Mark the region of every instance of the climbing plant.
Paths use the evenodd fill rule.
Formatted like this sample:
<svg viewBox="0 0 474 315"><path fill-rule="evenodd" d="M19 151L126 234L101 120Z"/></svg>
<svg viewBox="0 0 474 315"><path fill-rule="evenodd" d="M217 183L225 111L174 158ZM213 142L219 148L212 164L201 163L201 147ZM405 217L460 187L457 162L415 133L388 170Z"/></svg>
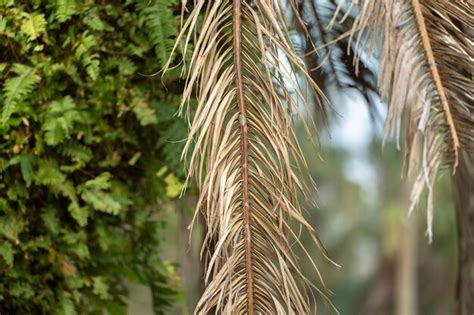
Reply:
<svg viewBox="0 0 474 315"><path fill-rule="evenodd" d="M155 312L162 315L177 294L173 264L162 261L157 253L161 239L160 231L165 223L160 220L160 210L178 195L182 184L178 164L185 127L180 120L172 119L178 105L181 86L173 70L163 79L150 75L161 69L172 47L178 26L179 0L109 1L76 0L29 1L0 0L0 250L0 314L100 314L106 311L110 314L124 314L128 280L151 287Z"/></svg>

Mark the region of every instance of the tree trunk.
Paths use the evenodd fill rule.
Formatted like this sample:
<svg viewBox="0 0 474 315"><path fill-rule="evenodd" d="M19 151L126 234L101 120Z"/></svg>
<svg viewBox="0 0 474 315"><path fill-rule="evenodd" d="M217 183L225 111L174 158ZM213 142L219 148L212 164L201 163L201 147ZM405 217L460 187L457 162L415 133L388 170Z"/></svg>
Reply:
<svg viewBox="0 0 474 315"><path fill-rule="evenodd" d="M414 214L405 220L400 229L400 241L397 260L396 273L395 309L395 315L414 315L418 314L418 307L417 303L418 299L418 288L417 286L418 280L418 221L417 214Z"/></svg>
<svg viewBox="0 0 474 315"><path fill-rule="evenodd" d="M458 253L458 269L456 291L456 314L465 315L474 315L474 153L460 152L459 161L459 165L453 180L453 194L457 217Z"/></svg>

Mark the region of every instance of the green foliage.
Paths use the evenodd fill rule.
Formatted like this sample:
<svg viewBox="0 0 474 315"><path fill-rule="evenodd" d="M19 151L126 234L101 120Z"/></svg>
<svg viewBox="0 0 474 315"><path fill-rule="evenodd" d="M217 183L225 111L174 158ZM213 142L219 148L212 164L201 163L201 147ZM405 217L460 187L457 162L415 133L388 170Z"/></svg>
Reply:
<svg viewBox="0 0 474 315"><path fill-rule="evenodd" d="M126 293L125 279L149 286L152 290L155 313L163 314L176 295L174 268L160 259L158 252L164 223L158 219L160 210L179 194L182 184L179 162L180 142L185 136L185 127L182 121L172 118L178 107L182 84L172 75L163 79L164 87L159 77L143 75L157 72L169 56L178 27L179 0L135 1L117 2L84 0L18 1L0 1L0 111L0 288L0 314L124 314Z"/></svg>
<svg viewBox="0 0 474 315"><path fill-rule="evenodd" d="M16 74L17 76L6 81L3 88L3 95L5 99L3 107L1 122L4 125L10 117L12 113L16 111L18 104L22 99L26 95L30 93L34 87L41 79L36 73L35 75L35 69L24 65L15 63L12 66L10 70L11 72Z"/></svg>
<svg viewBox="0 0 474 315"><path fill-rule="evenodd" d="M25 17L22 23L21 27L21 31L27 34L28 36L28 41L32 41L38 38L41 34L46 32L46 22L45 18L43 14L33 13L31 14L25 13Z"/></svg>
<svg viewBox="0 0 474 315"><path fill-rule="evenodd" d="M155 50L155 52L160 62L160 66L164 66L170 55L174 44L173 36L175 32L175 27L170 22L173 18L172 11L168 10L169 4L169 0L157 0L152 3L142 2L138 2L138 7L140 11L140 16L139 23L144 25L147 30L148 37Z"/></svg>

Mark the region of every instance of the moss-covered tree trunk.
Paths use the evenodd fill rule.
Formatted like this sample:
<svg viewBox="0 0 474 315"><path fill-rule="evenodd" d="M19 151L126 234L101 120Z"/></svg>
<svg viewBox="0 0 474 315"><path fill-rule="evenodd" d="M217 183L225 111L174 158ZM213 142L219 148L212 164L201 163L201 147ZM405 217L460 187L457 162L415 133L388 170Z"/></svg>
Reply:
<svg viewBox="0 0 474 315"><path fill-rule="evenodd" d="M474 314L474 154L464 152L460 156L459 166L454 177L453 193L457 216L458 244L458 270L456 292L456 314L465 315L470 315Z"/></svg>

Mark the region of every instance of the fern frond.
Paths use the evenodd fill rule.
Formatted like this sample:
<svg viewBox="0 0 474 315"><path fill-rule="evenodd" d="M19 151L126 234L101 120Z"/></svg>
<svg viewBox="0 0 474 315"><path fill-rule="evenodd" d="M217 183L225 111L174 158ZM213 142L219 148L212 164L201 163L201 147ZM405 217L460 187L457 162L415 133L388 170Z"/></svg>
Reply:
<svg viewBox="0 0 474 315"><path fill-rule="evenodd" d="M81 117L76 109L76 105L71 97L68 95L61 99L51 102L48 108L49 110L43 126L45 133L44 137L47 144L51 146L55 146L62 142L69 137L70 133L73 128L75 122L81 120Z"/></svg>
<svg viewBox="0 0 474 315"><path fill-rule="evenodd" d="M195 314L311 314L309 289L313 287L300 271L293 249L293 244L301 244L293 227L307 229L321 250L326 253L315 232L302 215L297 196L298 191L307 192L299 171L306 166L293 129L294 116L302 118L300 103L307 108L306 95L297 81L295 73L300 73L307 81L310 88L321 97L320 90L310 78L302 60L296 54L286 25L284 10L279 1L216 0L211 2L199 0L194 2L193 8L177 41L186 51L193 39L194 50L187 71L186 86L180 113L189 113L185 106L196 89L198 105L190 126L189 137L183 153L189 163L188 175L195 178L200 192L196 214L203 214L207 230L202 251L206 261L205 283L206 288L195 310ZM290 1L294 8L296 3Z"/></svg>
<svg viewBox="0 0 474 315"><path fill-rule="evenodd" d="M462 28L470 25L473 13L473 7L462 1L414 0L390 0L376 1L362 0L360 4L360 11L354 24L353 37L362 51L371 53L381 35L379 87L381 94L388 100L389 110L385 130L387 135L396 134L398 142L402 126L405 125L406 171L409 174L417 173L412 194L412 203L410 211L417 205L424 190L428 190L428 234L431 239L431 227L433 215L433 186L439 169L445 167L456 169L460 150L469 150L474 137L474 110L472 94L472 74L474 69L472 61L472 41Z"/></svg>
<svg viewBox="0 0 474 315"><path fill-rule="evenodd" d="M140 18L144 24L147 30L147 35L155 50L155 53L158 59L160 67L164 65L167 62L174 45L174 38L176 35L176 21L171 6L174 1L164 0L154 0L152 1L137 1L137 7L140 13Z"/></svg>
<svg viewBox="0 0 474 315"><path fill-rule="evenodd" d="M97 7L94 7L89 9L83 19L84 24L86 24L90 29L98 31L105 31L103 30L113 31L113 27L101 19L99 11Z"/></svg>
<svg viewBox="0 0 474 315"><path fill-rule="evenodd" d="M32 41L38 38L41 34L46 32L46 25L47 23L43 14L33 13L31 14L27 14L21 26L21 31L27 34L29 39L27 40Z"/></svg>
<svg viewBox="0 0 474 315"><path fill-rule="evenodd" d="M91 160L93 156L93 154L92 150L88 147L77 142L73 141L69 141L59 148L60 153L64 156L71 158L74 162L81 164L84 164Z"/></svg>
<svg viewBox="0 0 474 315"><path fill-rule="evenodd" d="M70 19L72 15L77 14L77 5L75 0L56 0L51 6L53 7L54 13L54 17L59 21L57 22L62 23Z"/></svg>
<svg viewBox="0 0 474 315"><path fill-rule="evenodd" d="M155 124L158 122L157 116L154 109L146 100L146 99L138 95L132 98L131 104L132 110L136 117L140 122L141 125L144 126Z"/></svg>
<svg viewBox="0 0 474 315"><path fill-rule="evenodd" d="M17 104L32 91L36 84L41 80L40 76L36 73L35 69L21 64L13 64L11 71L19 75L6 81L3 88L4 98L5 100L3 105L1 121L2 124L5 124L13 113L17 110Z"/></svg>

